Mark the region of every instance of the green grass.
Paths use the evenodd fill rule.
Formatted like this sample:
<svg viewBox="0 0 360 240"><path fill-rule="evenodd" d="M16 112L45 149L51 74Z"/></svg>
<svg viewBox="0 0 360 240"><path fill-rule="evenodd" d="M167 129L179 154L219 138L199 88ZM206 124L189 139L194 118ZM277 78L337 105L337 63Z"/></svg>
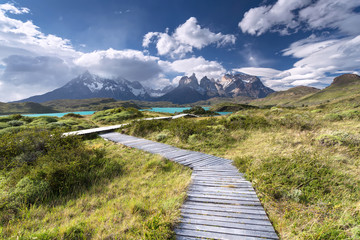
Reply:
<svg viewBox="0 0 360 240"><path fill-rule="evenodd" d="M121 108L123 107L119 108L112 109L96 112L96 113L92 115L91 119L95 122L102 124L109 124L107 125L123 123L125 120L130 120L143 117L144 115L142 112L134 108Z"/></svg>
<svg viewBox="0 0 360 240"><path fill-rule="evenodd" d="M360 239L360 233L360 176L360 142L358 110L351 105L329 105L312 108L281 108L244 110L224 117L178 120L169 122L138 122L122 130L132 134L184 148L208 153L234 160L234 164L239 168L252 183L276 230L282 239ZM332 114L339 114L341 118L328 118Z"/></svg>
<svg viewBox="0 0 360 240"><path fill-rule="evenodd" d="M64 116L60 118L56 117L47 116L35 117L26 117L19 114L15 114L8 116L4 117L0 117L0 136L7 133L14 133L22 131L28 129L40 128L50 130L55 130L55 129L63 131L63 132L68 131L72 131L91 128L97 127L97 125L90 121L85 118L70 114Z"/></svg>
<svg viewBox="0 0 360 240"><path fill-rule="evenodd" d="M30 134L23 144L10 142L3 139L4 145L8 146L6 158L12 163L28 145L27 142L35 138L43 143L30 145L34 148L25 150L29 159L34 152L38 152L31 163L21 166L8 164L0 173L0 195L2 200L7 199L0 204L1 216L4 220L0 226L0 239L173 239L172 229L179 216L179 209L185 197L185 190L190 181L190 170L160 157L124 147L101 139L88 140L84 142L76 138L70 138L78 144L48 144L49 136ZM53 150L54 145L61 149L68 145L68 150L64 149L64 153ZM61 192L51 192L53 185ZM91 155L82 155L81 151L86 152ZM52 179L58 184L52 185ZM11 196L23 196L18 199ZM53 165L46 164L50 160ZM61 140L66 142L68 138ZM50 153L47 147L51 148ZM82 166L82 162L87 164Z"/></svg>

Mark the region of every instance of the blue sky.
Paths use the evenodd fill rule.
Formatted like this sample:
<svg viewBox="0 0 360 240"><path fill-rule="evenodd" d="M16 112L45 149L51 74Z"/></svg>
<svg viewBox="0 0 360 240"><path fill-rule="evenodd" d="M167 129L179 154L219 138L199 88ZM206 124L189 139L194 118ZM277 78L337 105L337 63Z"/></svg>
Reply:
<svg viewBox="0 0 360 240"><path fill-rule="evenodd" d="M360 2L356 0L276 0L272 1L238 0L221 1L217 0L175 0L171 1L159 0L144 1L134 0L78 0L74 1L64 0L45 1L41 0L0 1L0 101L12 101L49 91L61 86L85 70L104 77L122 76L132 81L140 81L143 85L155 88L161 88L169 84L176 84L181 76L195 73L199 79L204 76L218 79L226 73L243 72L259 76L266 85L276 90L280 90L301 85L315 86L321 88L330 84L333 77L345 73L358 73L360 69L360 30L357 26L360 22Z"/></svg>

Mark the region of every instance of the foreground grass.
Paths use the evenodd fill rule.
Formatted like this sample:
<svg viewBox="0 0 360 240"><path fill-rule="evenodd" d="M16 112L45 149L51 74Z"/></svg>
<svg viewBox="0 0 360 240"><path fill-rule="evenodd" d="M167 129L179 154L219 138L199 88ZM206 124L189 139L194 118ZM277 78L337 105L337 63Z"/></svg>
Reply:
<svg viewBox="0 0 360 240"><path fill-rule="evenodd" d="M105 158L112 162L114 166L121 166L121 172L110 179L100 179L94 182L91 187L69 195L52 199L44 203L35 203L31 205L24 204L18 210L17 217L0 227L0 238L5 239L169 239L173 238L172 228L179 216L179 209L185 197L186 188L190 180L190 170L154 155L149 154L99 139L87 141L87 148L92 149L105 149ZM111 163L106 166L111 169Z"/></svg>
<svg viewBox="0 0 360 240"><path fill-rule="evenodd" d="M328 109L321 107L315 108L284 109L276 108L270 109L246 110L224 117L194 120L190 119L167 122L136 123L122 131L180 147L208 153L232 159L241 172L251 181L272 223L282 239L360 239L360 134L360 115L357 109Z"/></svg>

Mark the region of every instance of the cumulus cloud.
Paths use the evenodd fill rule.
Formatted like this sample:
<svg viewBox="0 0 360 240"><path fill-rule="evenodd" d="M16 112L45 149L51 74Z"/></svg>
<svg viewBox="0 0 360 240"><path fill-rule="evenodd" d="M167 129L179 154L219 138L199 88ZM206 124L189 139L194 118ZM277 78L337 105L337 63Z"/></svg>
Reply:
<svg viewBox="0 0 360 240"><path fill-rule="evenodd" d="M76 68L72 62L76 58L82 54L74 50L69 40L50 34L45 34L40 31L39 27L29 20L25 21L18 20L7 15L12 14L16 15L29 13L30 9L17 7L12 4L7 3L5 4L0 4L0 64L1 68L0 75L0 101L4 101L15 100L27 97L31 95L38 94L51 90L63 84L76 74Z"/></svg>
<svg viewBox="0 0 360 240"><path fill-rule="evenodd" d="M84 54L73 62L77 65L83 67L88 68L91 72L104 77L114 77L121 76L131 81L137 81L144 82L158 77L162 70L158 63L159 59L157 57L149 56L144 55L141 51L133 50L116 50L109 48L111 49L100 51L96 51L89 53Z"/></svg>
<svg viewBox="0 0 360 240"><path fill-rule="evenodd" d="M197 78L199 80L206 75L209 79L210 78L218 79L223 76L226 72L225 68L219 63L215 61L209 61L205 59L202 57L192 57L192 58L177 60L170 63L168 61L166 69L185 75L189 76L195 73ZM173 80L175 81L180 77L178 77ZM165 65L163 62L163 66Z"/></svg>
<svg viewBox="0 0 360 240"><path fill-rule="evenodd" d="M246 12L241 22L239 22L239 26L244 33L248 33L252 35L261 35L268 31L276 31L282 34L289 34L290 30L297 31L301 26L305 29L318 29L331 28L340 30L342 32L350 34L360 34L360 29L354 26L360 22L360 15L353 10L360 5L359 1L355 0L334 0L329 2L328 0L320 0L316 1L306 0L301 1L295 0L279 0L273 5L269 5L253 8Z"/></svg>
<svg viewBox="0 0 360 240"><path fill-rule="evenodd" d="M283 50L283 56L300 59L294 63L293 68L283 71L280 73L263 77L263 80L271 87L277 90L302 85L309 85L319 87L323 87L331 83L332 79L330 75L334 73L354 72L358 72L360 68L360 60L359 56L360 52L360 28L354 26L360 22L360 14L354 10L360 6L360 2L355 0L335 0L330 2L326 0L311 1L307 0L303 1L289 0L278 0L275 4L262 6L251 9L245 13L243 18L239 25L243 32L253 35L260 35L268 31L276 31L282 34L288 34L292 31L305 30L322 30L328 28L332 29L332 34L326 38L312 34L308 38L297 41L293 43L287 48Z"/></svg>
<svg viewBox="0 0 360 240"><path fill-rule="evenodd" d="M321 88L326 86L331 83L332 79L331 75L335 73L341 74L344 73L355 73L360 71L360 35L346 38L332 40L328 40L316 37L312 35L308 38L292 43L288 48L283 51L283 55L301 59L295 62L292 68L282 71L264 68L244 68L234 69L234 70L260 76L267 86L269 86L277 90L288 89L286 88L302 85L307 85Z"/></svg>
<svg viewBox="0 0 360 240"><path fill-rule="evenodd" d="M208 28L203 28L197 23L197 19L194 17L190 17L185 23L181 25L171 34L168 33L168 28L165 33L157 32L150 32L145 35L143 39L143 47L148 47L152 43L156 43L156 47L159 55L169 55L173 57L177 56L180 57L184 57L186 53L192 52L194 48L201 49L211 44L216 44L218 48L228 44L234 44L236 40L236 36L229 34L215 33L210 31Z"/></svg>

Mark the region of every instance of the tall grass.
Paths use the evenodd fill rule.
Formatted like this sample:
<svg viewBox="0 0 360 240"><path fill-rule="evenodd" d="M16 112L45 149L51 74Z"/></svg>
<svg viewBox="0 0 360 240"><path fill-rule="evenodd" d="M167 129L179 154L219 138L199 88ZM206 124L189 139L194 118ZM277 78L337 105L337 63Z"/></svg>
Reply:
<svg viewBox="0 0 360 240"><path fill-rule="evenodd" d="M356 110L349 108L335 108L327 106L323 106L319 108L292 108L251 109L241 111L228 116L209 119L204 118L183 120L168 122L136 123L122 130L132 134L178 146L184 148L206 152L234 160L234 164L251 181L273 224L282 239L360 239L360 210L359 206L360 192L360 180L359 135L360 123L358 119ZM341 121L331 116L331 114L341 114Z"/></svg>

